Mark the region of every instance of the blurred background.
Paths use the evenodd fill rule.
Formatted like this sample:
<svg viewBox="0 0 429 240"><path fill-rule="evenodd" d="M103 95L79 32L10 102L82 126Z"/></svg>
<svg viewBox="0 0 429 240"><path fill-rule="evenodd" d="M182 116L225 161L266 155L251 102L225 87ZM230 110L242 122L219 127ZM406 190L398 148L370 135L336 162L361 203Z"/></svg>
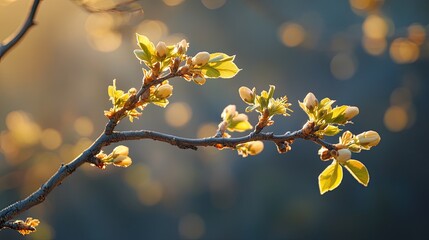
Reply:
<svg viewBox="0 0 429 240"><path fill-rule="evenodd" d="M274 1L246 0L167 0L159 1L67 0L47 1L41 3L36 19L37 24L0 62L0 208L5 207L33 192L63 164L73 159L101 133L106 122L102 112L110 107L106 88L116 78L118 88L125 89L139 86L142 76L140 64L132 52L136 47L135 33L146 34L153 42L162 41L172 44L184 38L190 42L189 55L204 51L236 54L236 64L243 69L233 80L211 79L203 86L176 79L171 81L175 91L166 110L152 105L146 108L141 119L132 124L124 119L118 129L149 129L186 137L206 137L214 134L223 108L229 104L235 104L241 113L246 106L239 97L237 90L240 86L256 87L258 92L272 84L276 86L276 96L288 94L294 112L290 118L275 117L276 124L265 130L279 133L299 129L307 119L296 103L311 90L319 99L330 97L339 103L359 106L361 112L347 128L356 134L370 129L378 131L383 139L373 150L352 156L364 163L370 171L371 181L367 188L360 185L346 171L340 188L320 196L316 178L329 163L319 161L318 146L298 139L292 146L292 151L284 155L278 154L274 145L267 143L263 153L254 157L242 158L233 151L201 148L197 151L184 150L162 143L150 141L127 142L134 164L126 169L109 167L104 171L85 165L51 193L45 202L22 215L20 219L30 216L42 220L38 230L24 239L343 239L423 239L427 234L429 203L427 172L429 168L425 138L429 132L425 117L428 111L429 43L429 2L424 0ZM0 0L0 39L5 39L24 22L32 0ZM16 231L6 230L0 232L0 239L23 239ZM257 114L250 114L250 122L257 123ZM338 142L336 136L328 141Z"/></svg>

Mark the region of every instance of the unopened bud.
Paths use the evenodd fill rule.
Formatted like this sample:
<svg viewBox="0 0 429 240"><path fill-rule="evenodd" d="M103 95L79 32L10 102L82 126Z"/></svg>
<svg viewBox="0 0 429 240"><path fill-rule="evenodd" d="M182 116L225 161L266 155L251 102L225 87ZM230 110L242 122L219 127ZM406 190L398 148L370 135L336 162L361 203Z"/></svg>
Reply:
<svg viewBox="0 0 429 240"><path fill-rule="evenodd" d="M137 89L135 88L130 88L128 91L129 94L131 95L135 95L137 93Z"/></svg>
<svg viewBox="0 0 429 240"><path fill-rule="evenodd" d="M236 106L234 105L227 105L229 106L225 107L221 115L221 116L224 121L229 121L227 120L235 116L236 114L237 116Z"/></svg>
<svg viewBox="0 0 429 240"><path fill-rule="evenodd" d="M116 156L128 156L129 152L129 148L123 145L118 145L120 146L115 147L113 151L112 150L112 155L115 159Z"/></svg>
<svg viewBox="0 0 429 240"><path fill-rule="evenodd" d="M187 49L189 45L185 39L181 40L177 45L177 52L180 54L185 54L187 51Z"/></svg>
<svg viewBox="0 0 429 240"><path fill-rule="evenodd" d="M348 120L350 120L355 117L355 116L359 114L359 108L354 106L348 106L344 113L344 117Z"/></svg>
<svg viewBox="0 0 429 240"><path fill-rule="evenodd" d="M159 42L158 43L156 46L157 55L160 57L164 57L167 53L167 47L165 43L166 42L161 42L163 41Z"/></svg>
<svg viewBox="0 0 429 240"><path fill-rule="evenodd" d="M377 146L381 139L378 133L374 131L370 130L372 131L367 131L360 134L355 137L358 139L358 144L362 146L369 147Z"/></svg>
<svg viewBox="0 0 429 240"><path fill-rule="evenodd" d="M113 160L113 165L120 167L127 167L131 165L132 163L132 161L130 157L122 155L119 156Z"/></svg>
<svg viewBox="0 0 429 240"><path fill-rule="evenodd" d="M157 88L157 89L154 94L155 94L156 97L160 99L164 99L170 97L172 94L173 88L174 87L169 84L164 84Z"/></svg>
<svg viewBox="0 0 429 240"><path fill-rule="evenodd" d="M344 163L350 159L351 157L351 151L348 149L341 149L337 151L338 154L335 158L338 162L343 163Z"/></svg>
<svg viewBox="0 0 429 240"><path fill-rule="evenodd" d="M210 54L207 52L198 52L192 59L192 64L197 65L203 66L203 65L207 64L210 59Z"/></svg>
<svg viewBox="0 0 429 240"><path fill-rule="evenodd" d="M303 102L306 107L309 111L313 111L314 109L318 104L318 100L317 99L313 93L309 92L304 99Z"/></svg>
<svg viewBox="0 0 429 240"><path fill-rule="evenodd" d="M248 154L252 155L256 155L262 152L264 148L264 145L262 141L252 141L247 143L248 145Z"/></svg>
<svg viewBox="0 0 429 240"><path fill-rule="evenodd" d="M253 91L248 88L244 86L243 86L239 88L239 94L242 100L247 103L249 104L253 104L255 97L255 93L254 95Z"/></svg>
<svg viewBox="0 0 429 240"><path fill-rule="evenodd" d="M203 76L198 74L194 76L193 79L194 82L199 85L203 85L206 81L206 78Z"/></svg>
<svg viewBox="0 0 429 240"><path fill-rule="evenodd" d="M326 161L332 158L331 151L329 149L325 148L322 147L319 151L320 158L322 161Z"/></svg>

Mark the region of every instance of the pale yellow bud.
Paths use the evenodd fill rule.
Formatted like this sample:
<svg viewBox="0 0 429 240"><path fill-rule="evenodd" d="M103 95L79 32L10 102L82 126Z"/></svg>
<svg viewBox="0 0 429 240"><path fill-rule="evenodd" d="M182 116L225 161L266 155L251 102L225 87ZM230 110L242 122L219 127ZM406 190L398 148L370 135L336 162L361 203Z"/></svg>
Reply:
<svg viewBox="0 0 429 240"><path fill-rule="evenodd" d="M360 134L355 137L357 138L359 144L366 147L372 147L378 145L381 139L380 135L376 132L371 130L372 131L367 131Z"/></svg>
<svg viewBox="0 0 429 240"><path fill-rule="evenodd" d="M156 51L158 56L160 57L164 57L167 53L168 49L167 51L167 47L165 43L166 42L161 42L163 41L159 42L158 43L156 46Z"/></svg>
<svg viewBox="0 0 429 240"><path fill-rule="evenodd" d="M303 101L304 104L308 110L313 111L314 109L318 104L318 100L313 93L309 92L306 96Z"/></svg>
<svg viewBox="0 0 429 240"><path fill-rule="evenodd" d="M200 75L197 75L193 77L193 81L199 85L202 85L206 82L206 78Z"/></svg>
<svg viewBox="0 0 429 240"><path fill-rule="evenodd" d="M130 88L128 91L129 94L131 95L135 95L137 93L137 89L135 88Z"/></svg>
<svg viewBox="0 0 429 240"><path fill-rule="evenodd" d="M155 92L155 96L160 99L164 99L170 97L172 94L173 88L174 87L169 84L166 84L159 86Z"/></svg>
<svg viewBox="0 0 429 240"><path fill-rule="evenodd" d="M177 49L179 50L177 50L179 54L183 54L187 52L187 49L189 45L185 39L181 40L177 45Z"/></svg>
<svg viewBox="0 0 429 240"><path fill-rule="evenodd" d="M192 59L192 64L197 65L203 66L203 65L207 64L210 59L210 54L207 52L198 52Z"/></svg>
<svg viewBox="0 0 429 240"><path fill-rule="evenodd" d="M355 116L359 114L359 108L354 106L348 106L344 113L344 117L348 120L350 120L355 117Z"/></svg>
<svg viewBox="0 0 429 240"><path fill-rule="evenodd" d="M264 145L262 141L252 141L247 143L248 145L248 154L252 155L256 155L262 152L264 148Z"/></svg>
<svg viewBox="0 0 429 240"><path fill-rule="evenodd" d="M113 165L120 167L127 167L131 165L132 163L132 161L130 157L122 155L119 156L113 160Z"/></svg>
<svg viewBox="0 0 429 240"><path fill-rule="evenodd" d="M113 151L112 150L112 155L113 157L120 156L128 156L129 152L129 148L123 145L118 145L120 146L115 147Z"/></svg>
<svg viewBox="0 0 429 240"><path fill-rule="evenodd" d="M235 122L241 122L248 121L248 118L246 114L241 113L233 117L232 121Z"/></svg>
<svg viewBox="0 0 429 240"><path fill-rule="evenodd" d="M351 151L348 149L339 149L337 152L338 154L335 158L338 162L343 163L344 163L349 160L351 159Z"/></svg>
<svg viewBox="0 0 429 240"><path fill-rule="evenodd" d="M226 121L230 118L235 117L233 116L237 115L236 106L234 105L227 105L229 106L225 107L221 115L222 119L225 121Z"/></svg>
<svg viewBox="0 0 429 240"><path fill-rule="evenodd" d="M247 103L252 104L254 102L255 96L253 92L253 91L248 88L244 86L243 86L239 88L239 94L242 100Z"/></svg>

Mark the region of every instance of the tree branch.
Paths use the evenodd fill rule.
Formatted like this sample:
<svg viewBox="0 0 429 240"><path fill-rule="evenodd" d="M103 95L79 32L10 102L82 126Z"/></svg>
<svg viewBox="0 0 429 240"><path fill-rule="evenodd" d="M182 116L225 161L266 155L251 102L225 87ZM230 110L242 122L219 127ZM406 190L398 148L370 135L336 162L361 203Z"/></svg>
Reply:
<svg viewBox="0 0 429 240"><path fill-rule="evenodd" d="M18 30L16 34L13 34L6 39L2 42L0 44L0 61L4 55L12 48L18 43L31 27L35 25L35 23L34 19L39 5L41 1L42 0L34 0L28 16L26 20L19 30Z"/></svg>
<svg viewBox="0 0 429 240"><path fill-rule="evenodd" d="M109 137L109 143L131 140L138 140L149 139L157 141L165 142L183 149L190 149L197 150L199 146L205 147L214 146L219 147L219 146L231 148L235 148L239 144L251 141L270 141L275 143L280 142L289 142L298 139L303 139L310 140L329 149L333 149L335 147L331 144L323 141L312 135L305 135L302 130L298 130L291 133L290 132L280 135L262 132L258 133L251 133L243 137L231 138L213 137L197 139L179 137L154 131L144 130L140 130L138 131L129 131L113 132Z"/></svg>
<svg viewBox="0 0 429 240"><path fill-rule="evenodd" d="M171 73L164 76L152 75L145 76L140 90L133 96L128 99L123 108L114 113L110 118L103 132L94 142L90 147L86 149L83 153L67 164L61 165L57 172L49 179L37 190L24 199L14 203L0 211L0 229L9 228L15 229L11 219L31 208L43 202L50 193L78 168L85 163L90 163L100 168L104 168L103 162L95 156L100 152L102 148L116 142L131 140L139 140L148 139L165 142L183 149L191 149L196 150L201 146L205 147L228 148L236 148L238 144L254 141L270 141L275 143L278 147L286 144L288 147L296 139L300 139L309 140L328 149L335 149L335 146L319 139L319 137L313 134L314 129L309 130L309 124L304 125L303 129L278 135L271 133L256 131L252 132L245 136L234 138L221 138L218 133L213 137L197 139L185 138L158 132L146 130L134 131L113 131L121 119L127 115L127 111L135 108L139 102L141 97L149 91L151 87L161 83L166 80L180 75L177 70L178 63ZM287 151L279 148L279 152L283 153Z"/></svg>

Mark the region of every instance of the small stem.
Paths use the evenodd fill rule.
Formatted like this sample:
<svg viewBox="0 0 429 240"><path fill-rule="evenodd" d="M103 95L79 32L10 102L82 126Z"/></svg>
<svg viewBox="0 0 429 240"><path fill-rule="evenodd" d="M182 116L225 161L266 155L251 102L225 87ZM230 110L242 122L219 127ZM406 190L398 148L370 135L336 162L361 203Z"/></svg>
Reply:
<svg viewBox="0 0 429 240"><path fill-rule="evenodd" d="M32 6L25 22L24 23L14 36L12 35L10 36L0 44L0 61L4 55L18 43L31 27L35 25L34 19L39 5L41 0L34 0Z"/></svg>

